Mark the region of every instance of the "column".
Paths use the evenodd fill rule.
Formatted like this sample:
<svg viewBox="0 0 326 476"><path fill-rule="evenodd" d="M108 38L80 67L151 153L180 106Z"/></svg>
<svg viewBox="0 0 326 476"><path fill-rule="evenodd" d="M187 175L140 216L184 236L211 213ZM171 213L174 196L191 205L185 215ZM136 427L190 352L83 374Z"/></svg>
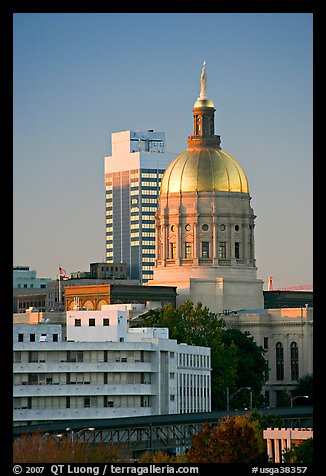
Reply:
<svg viewBox="0 0 326 476"><path fill-rule="evenodd" d="M175 264L179 266L180 265L180 261L182 258L182 229L180 223L179 223L175 225L176 227L176 255Z"/></svg>
<svg viewBox="0 0 326 476"><path fill-rule="evenodd" d="M163 246L162 265L165 266L166 266L166 260L168 256L167 253L167 226L163 221L162 230Z"/></svg>
<svg viewBox="0 0 326 476"><path fill-rule="evenodd" d="M236 264L235 255L235 251L234 246L235 248L235 244L234 231L235 233L234 226L235 226L234 223L230 223L230 235L229 233L230 239L229 245L230 247L230 252L231 266L235 266Z"/></svg>
<svg viewBox="0 0 326 476"><path fill-rule="evenodd" d="M287 441L286 439L282 439L281 442L281 447L282 453L281 458L281 462L284 462L283 453L287 451Z"/></svg>
<svg viewBox="0 0 326 476"><path fill-rule="evenodd" d="M280 457L279 444L279 440L276 438L274 438L274 462L276 463L280 463Z"/></svg>
<svg viewBox="0 0 326 476"><path fill-rule="evenodd" d="M217 239L218 235L217 230L217 222L216 224L213 218L213 225L212 223L213 229L212 241L213 240L212 246L212 250L213 266L217 266L218 264L218 252Z"/></svg>
<svg viewBox="0 0 326 476"><path fill-rule="evenodd" d="M155 243L156 263L158 259L159 260L162 260L160 245L159 235L160 231L160 227L157 225L155 225Z"/></svg>
<svg viewBox="0 0 326 476"><path fill-rule="evenodd" d="M247 261L250 255L249 250L249 244L248 235L249 225L245 223L244 225L243 223L243 235L242 233L243 239L243 259Z"/></svg>
<svg viewBox="0 0 326 476"><path fill-rule="evenodd" d="M273 440L269 438L267 440L267 451L268 459L272 461L274 461L273 458Z"/></svg>
<svg viewBox="0 0 326 476"><path fill-rule="evenodd" d="M200 255L199 245L198 234L198 224L197 222L193 222L193 264L197 266L198 264L198 259Z"/></svg>

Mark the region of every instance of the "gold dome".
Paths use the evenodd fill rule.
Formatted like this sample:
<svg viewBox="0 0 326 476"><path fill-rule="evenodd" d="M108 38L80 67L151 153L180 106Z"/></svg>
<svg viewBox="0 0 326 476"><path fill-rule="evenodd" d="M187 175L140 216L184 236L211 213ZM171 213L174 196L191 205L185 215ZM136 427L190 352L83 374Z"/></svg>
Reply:
<svg viewBox="0 0 326 476"><path fill-rule="evenodd" d="M161 187L161 194L187 192L210 192L212 191L249 193L248 181L246 175L241 166L236 159L226 152L217 148L211 148L200 147L196 148L189 148L174 159L167 168L162 178Z"/></svg>

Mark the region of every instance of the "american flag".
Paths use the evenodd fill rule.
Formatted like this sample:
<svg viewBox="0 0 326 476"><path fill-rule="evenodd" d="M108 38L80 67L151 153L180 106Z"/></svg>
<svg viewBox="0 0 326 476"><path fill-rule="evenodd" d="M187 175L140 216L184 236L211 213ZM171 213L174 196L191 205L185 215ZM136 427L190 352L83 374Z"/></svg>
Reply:
<svg viewBox="0 0 326 476"><path fill-rule="evenodd" d="M61 281L66 280L70 279L69 278L66 273L66 270L62 269L64 268L59 267L59 272L58 276L60 280Z"/></svg>

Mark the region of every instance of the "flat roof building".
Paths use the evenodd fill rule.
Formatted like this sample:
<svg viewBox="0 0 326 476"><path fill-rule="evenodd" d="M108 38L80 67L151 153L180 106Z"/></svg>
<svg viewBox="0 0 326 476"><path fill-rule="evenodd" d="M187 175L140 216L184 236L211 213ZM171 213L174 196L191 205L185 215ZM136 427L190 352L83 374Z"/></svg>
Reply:
<svg viewBox="0 0 326 476"><path fill-rule="evenodd" d="M13 392L14 402L13 419L15 425L61 420L125 417L179 413L206 412L211 410L211 373L210 348L181 344L168 338L168 329L156 328L128 328L127 319L127 305L104 306L103 310L81 311L67 311L67 339L63 338L62 325L43 322L38 324L15 324L13 334L14 366L14 388Z"/></svg>

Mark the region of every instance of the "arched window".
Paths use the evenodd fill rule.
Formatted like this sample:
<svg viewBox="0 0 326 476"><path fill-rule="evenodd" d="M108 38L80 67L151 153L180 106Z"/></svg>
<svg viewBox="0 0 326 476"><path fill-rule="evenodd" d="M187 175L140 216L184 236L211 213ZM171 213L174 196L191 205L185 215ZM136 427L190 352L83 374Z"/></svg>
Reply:
<svg viewBox="0 0 326 476"><path fill-rule="evenodd" d="M284 378L284 355L283 344L279 341L276 345L276 379L279 380L283 380Z"/></svg>
<svg viewBox="0 0 326 476"><path fill-rule="evenodd" d="M298 350L298 346L296 342L292 342L290 346L291 364L291 380L298 380L299 376L299 369Z"/></svg>

